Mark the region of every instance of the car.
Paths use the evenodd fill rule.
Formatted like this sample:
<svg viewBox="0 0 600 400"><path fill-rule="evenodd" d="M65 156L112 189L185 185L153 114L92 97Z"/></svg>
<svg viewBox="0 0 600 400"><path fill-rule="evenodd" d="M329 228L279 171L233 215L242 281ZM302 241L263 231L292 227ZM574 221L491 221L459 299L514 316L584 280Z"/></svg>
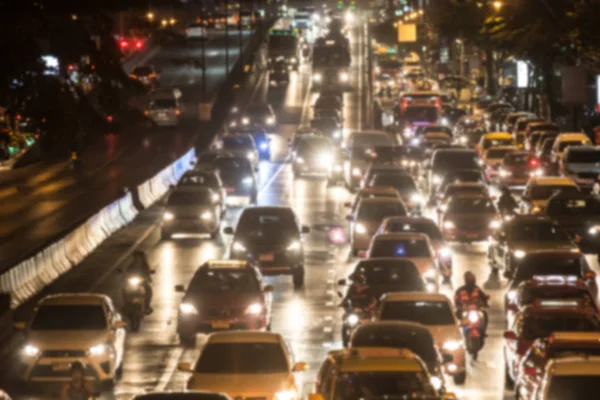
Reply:
<svg viewBox="0 0 600 400"><path fill-rule="evenodd" d="M507 326L511 326L514 320L514 316L528 306L539 300L551 300L556 299L563 300L568 299L581 301L588 304L597 310L598 308L590 290L584 281L575 276L548 275L550 276L534 276L534 278L520 283L512 296L508 297L505 311Z"/></svg>
<svg viewBox="0 0 600 400"><path fill-rule="evenodd" d="M573 239L579 247L582 252L590 254L600 254L600 200L595 196L582 193L574 193L568 194L559 193L551 197L545 210L545 215L558 223Z"/></svg>
<svg viewBox="0 0 600 400"><path fill-rule="evenodd" d="M572 133L561 133L555 138L551 153L551 162L557 165L562 157L564 152L568 147L573 146L592 146L591 140L589 138L585 133L576 132Z"/></svg>
<svg viewBox="0 0 600 400"><path fill-rule="evenodd" d="M430 293L406 292L402 293L387 293L382 297L374 319L376 321L395 321L419 323L427 327L434 338L437 347L448 358L452 357L452 361L444 364L444 372L452 376L455 384L464 384L466 377L466 363L465 350L459 322L455 315L451 301L444 294Z"/></svg>
<svg viewBox="0 0 600 400"><path fill-rule="evenodd" d="M245 128L264 129L269 133L274 133L277 125L277 118L270 104L262 103L250 103L240 115L238 120L232 122L234 128L238 126Z"/></svg>
<svg viewBox="0 0 600 400"><path fill-rule="evenodd" d="M317 130L337 143L341 142L343 138L343 124L339 118L335 116L327 115L320 115L315 118L311 120L311 127L316 130Z"/></svg>
<svg viewBox="0 0 600 400"><path fill-rule="evenodd" d="M227 134L219 137L215 142L215 146L218 150L227 152L237 157L244 157L249 160L254 170L258 170L259 161L260 161L259 153L253 138L250 134Z"/></svg>
<svg viewBox="0 0 600 400"><path fill-rule="evenodd" d="M271 325L272 286L264 284L263 278L259 270L248 261L232 260L211 260L202 264L196 271L191 279L187 288L183 285L176 285L176 291L184 294L179 306L177 333L181 343L188 345L195 343L196 334L221 330L237 329L246 330L269 330Z"/></svg>
<svg viewBox="0 0 600 400"><path fill-rule="evenodd" d="M155 90L149 94L148 107L143 113L149 118L158 126L177 126L180 121L182 113L182 95L180 89L165 89L161 90Z"/></svg>
<svg viewBox="0 0 600 400"><path fill-rule="evenodd" d="M361 255L367 258L377 258L396 257L409 260L415 263L423 277L430 286L428 286L429 291L436 292L439 290L439 285L440 267L437 262L437 255L427 235L420 233L403 232L399 233L381 233L375 234L366 253Z"/></svg>
<svg viewBox="0 0 600 400"><path fill-rule="evenodd" d="M195 22L189 25L188 25L185 31L186 36L188 40L204 40L208 38L207 28L204 23L199 23Z"/></svg>
<svg viewBox="0 0 600 400"><path fill-rule="evenodd" d="M502 124L501 129L505 131L512 132L512 128L513 128L518 119L523 118L529 117L533 118L537 117L533 113L524 111L518 111L514 112L510 112L506 115Z"/></svg>
<svg viewBox="0 0 600 400"><path fill-rule="evenodd" d="M488 181L495 181L499 173L499 168L503 161L506 156L519 150L518 146L494 146L489 149L481 159L481 163L484 170L485 176Z"/></svg>
<svg viewBox="0 0 600 400"><path fill-rule="evenodd" d="M567 276L572 276L585 282L595 299L598 293L598 288L595 280L596 274L591 269L584 255L577 252L560 250L545 250L526 254L522 257L513 275L511 276L505 292L504 300L505 308L509 302L516 294L516 290L521 283L530 279L544 277L560 275Z"/></svg>
<svg viewBox="0 0 600 400"><path fill-rule="evenodd" d="M409 104L403 111L400 119L405 139L411 139L414 135L414 131L417 126L428 125L436 125L442 120L440 106L420 104Z"/></svg>
<svg viewBox="0 0 600 400"><path fill-rule="evenodd" d="M379 228L378 233L397 233L408 232L425 234L428 238L435 252L437 258L437 262L440 267L441 271L445 278L449 278L452 268L452 253L446 242L443 238L441 231L435 222L430 219L422 217L390 217L383 220Z"/></svg>
<svg viewBox="0 0 600 400"><path fill-rule="evenodd" d="M517 146L517 143L515 139L510 133L506 132L491 132L485 134L481 137L480 141L477 147L476 147L481 157L484 157L486 153L490 148L498 146Z"/></svg>
<svg viewBox="0 0 600 400"><path fill-rule="evenodd" d="M292 275L294 287L299 288L304 285L304 253L303 249L304 235L310 232L309 228L300 224L294 212L290 207L278 206L256 206L243 209L239 219L235 231L230 227L225 228L224 233L233 236L230 252L230 259L236 259L249 260L255 263L263 275Z"/></svg>
<svg viewBox="0 0 600 400"><path fill-rule="evenodd" d="M246 130L242 129L232 130L230 128L229 133L232 134L247 134L251 135L252 139L254 140L255 146L258 152L259 158L262 160L270 160L271 156L271 138L269 137L264 129L254 129Z"/></svg>
<svg viewBox="0 0 600 400"><path fill-rule="evenodd" d="M232 400L239 397L246 398L254 396L269 399L296 399L302 386L295 374L307 369L307 364L303 362L294 362L293 352L280 334L268 332L231 331L213 333L207 337L206 342L193 366L189 363L179 363L178 369L191 375L186 386L186 390L208 390L227 394Z"/></svg>
<svg viewBox="0 0 600 400"><path fill-rule="evenodd" d="M225 156L219 156L213 161L213 165L223 183L227 196L227 206L234 206L247 203L256 204L258 195L257 180L252 165L247 157L238 157L231 155Z"/></svg>
<svg viewBox="0 0 600 400"><path fill-rule="evenodd" d="M324 136L321 131L308 127L300 127L291 139L288 139L288 152L291 153L294 151L299 141L308 136L318 136L322 137Z"/></svg>
<svg viewBox="0 0 600 400"><path fill-rule="evenodd" d="M358 205L363 198L379 198L377 197L397 199L398 201L402 200L397 190L389 187L374 187L372 188L368 188L360 189L355 195L352 202L348 202L344 203L344 206L350 209L351 213L354 214Z"/></svg>
<svg viewBox="0 0 600 400"><path fill-rule="evenodd" d="M315 386L315 393L308 396L308 400L360 399L367 393L373 398L409 398L407 397L427 399L431 398L435 399L439 398L442 382L438 378L432 379L425 364L422 359L409 350L405 349L370 347L356 347L354 348L330 351L318 371Z"/></svg>
<svg viewBox="0 0 600 400"><path fill-rule="evenodd" d="M545 208L550 197L559 192L566 194L579 192L579 188L571 178L551 176L532 176L529 180L521 198L520 207L520 214L543 214Z"/></svg>
<svg viewBox="0 0 600 400"><path fill-rule="evenodd" d="M336 185L340 183L344 182L344 175L343 171L345 159L345 154L344 150L338 147L334 147L332 151L333 158L328 179L328 185Z"/></svg>
<svg viewBox="0 0 600 400"><path fill-rule="evenodd" d="M343 110L344 100L343 102L343 97L333 92L321 92L317 98L314 105L316 107L327 107L334 108L338 110Z"/></svg>
<svg viewBox="0 0 600 400"><path fill-rule="evenodd" d="M367 167L362 176L360 183L360 188L367 188L369 183L373 178L376 174L385 173L399 173L410 174L406 167L402 162L376 162L378 159L374 159Z"/></svg>
<svg viewBox="0 0 600 400"><path fill-rule="evenodd" d="M483 121L485 125L487 130L491 130L491 129L495 128L497 118L494 118L495 114L496 114L500 111L504 110L508 113L514 111L514 107L507 103L497 102L499 103L492 103L488 105L485 109L483 113Z"/></svg>
<svg viewBox="0 0 600 400"><path fill-rule="evenodd" d="M472 194L462 194L451 197L447 203L447 207L442 213L440 220L441 228L443 236L446 241L472 242L481 241L487 241L490 235L501 226L501 220L498 212L492 200L488 195Z"/></svg>
<svg viewBox="0 0 600 400"><path fill-rule="evenodd" d="M346 219L350 222L351 256L358 256L360 251L364 251L368 249L371 239L376 232L384 218L392 216L407 216L407 211L406 207L402 201L398 199L388 197L362 198L358 204L355 211L351 214L347 215Z"/></svg>
<svg viewBox="0 0 600 400"><path fill-rule="evenodd" d="M535 400L546 400L563 399L582 400L590 398L590 394L595 392L595 387L600 375L597 370L600 368L600 357L590 356L573 356L555 359L550 361L543 372L541 383L534 394Z"/></svg>
<svg viewBox="0 0 600 400"><path fill-rule="evenodd" d="M440 220L441 216L445 210L447 210L448 203L452 197L464 194L468 194L489 195L488 186L482 183L472 182L461 182L459 183L453 183L446 185L444 190L435 197L434 201L437 202L436 211L438 220Z"/></svg>
<svg viewBox="0 0 600 400"><path fill-rule="evenodd" d="M491 235L488 248L488 259L493 272L503 269L508 276L512 275L521 259L529 253L547 250L555 250L577 251L577 246L562 227L557 223L545 217L534 215L518 215L505 222Z"/></svg>
<svg viewBox="0 0 600 400"><path fill-rule="evenodd" d="M442 384L440 390L445 391L444 377L443 372L443 359L435 344L433 337L427 328L422 325L417 323L393 321L379 321L363 324L355 329L351 336L349 344L349 348L394 348L399 350L406 349L411 351L423 361L427 367L428 371L432 378L437 377L434 381L438 380ZM452 361L451 357L445 356L446 360Z"/></svg>
<svg viewBox="0 0 600 400"><path fill-rule="evenodd" d="M445 176L452 171L469 169L467 170L480 170L480 167L478 163L479 158L476 151L468 149L439 149L434 152L431 159L430 165L427 169L428 173L427 179L429 191L431 195L434 195Z"/></svg>
<svg viewBox="0 0 600 400"><path fill-rule="evenodd" d="M506 154L497 169L496 181L500 187L505 186L511 188L524 188L531 176L542 176L544 172L539 160L531 153L527 151L515 151Z"/></svg>
<svg viewBox="0 0 600 400"><path fill-rule="evenodd" d="M467 191L467 185L475 185L479 186L482 185L486 186L487 183L481 169L458 169L456 170L451 170L446 173L439 184L432 200L440 201L440 199L447 198L446 193L448 186L455 184L463 185L458 189L454 189L458 192L463 191ZM453 195L452 190L448 195ZM472 191L476 191L474 188Z"/></svg>
<svg viewBox="0 0 600 400"><path fill-rule="evenodd" d="M542 149L543 144L546 140L547 139L553 139L552 143L559 134L560 133L554 130L549 131L542 132L537 142L535 148L531 150L536 154Z"/></svg>
<svg viewBox="0 0 600 400"><path fill-rule="evenodd" d="M280 86L284 87L289 84L290 80L290 70L291 66L287 63L284 57L279 57L270 63L269 70L269 82L270 86L274 87L278 87Z"/></svg>
<svg viewBox="0 0 600 400"><path fill-rule="evenodd" d="M452 129L447 126L443 125L438 125L435 124L431 125L423 126L423 128L420 132L421 135L425 136L430 133L435 133L439 134L441 133L446 134L448 138L453 139L453 134Z"/></svg>
<svg viewBox="0 0 600 400"><path fill-rule="evenodd" d="M164 392L156 392L140 394L131 398L131 400L232 400L230 397L223 393L200 391L186 391L184 392L170 391Z"/></svg>
<svg viewBox="0 0 600 400"><path fill-rule="evenodd" d="M525 127L523 134L525 139L524 144L526 149L532 151L534 150L542 134L550 131L558 133L559 131L559 127L556 123L547 121L530 121Z"/></svg>
<svg viewBox="0 0 600 400"><path fill-rule="evenodd" d="M370 180L367 184L367 187L391 187L398 191L404 203L410 211L419 213L425 202L423 197L420 192L417 184L412 175L403 171L390 171L388 172L377 172Z"/></svg>
<svg viewBox="0 0 600 400"><path fill-rule="evenodd" d="M344 179L347 186L352 189L356 188L359 184L367 168L375 156L375 149L380 147L385 148L393 148L395 144L387 133L378 131L372 132L351 132L348 136L344 148L346 149L347 159L344 165Z"/></svg>
<svg viewBox="0 0 600 400"><path fill-rule="evenodd" d="M538 122L542 123L546 123L547 121L543 119L536 116L526 116L518 119L513 126L511 132L514 138L519 142L523 143L525 138L525 129L529 123L534 123Z"/></svg>
<svg viewBox="0 0 600 400"><path fill-rule="evenodd" d="M122 370L126 332L126 325L115 308L111 299L106 295L94 293L62 293L43 297L37 304L34 313L29 323L16 326L24 329L26 340L22 350L22 360L21 379L28 384L59 382L65 383L71 381L70 367L77 360L85 365L87 378L104 386L112 386Z"/></svg>
<svg viewBox="0 0 600 400"><path fill-rule="evenodd" d="M427 285L415 263L409 259L392 257L388 258L380 257L360 260L355 266L348 278L339 280L337 285L344 286L349 286L353 281L353 277L359 274L364 275L367 283L376 298L380 298L384 294L388 292L401 292L405 291L416 292L427 291Z"/></svg>
<svg viewBox="0 0 600 400"><path fill-rule="evenodd" d="M504 333L503 351L505 363L505 384L509 387L513 386L519 370L519 366L529 348L536 339L547 337L558 332L600 332L600 321L594 308L579 301L567 300L540 300L531 305L526 307L515 316L513 324Z"/></svg>
<svg viewBox="0 0 600 400"><path fill-rule="evenodd" d="M307 175L318 175L327 177L330 175L333 163L333 158L334 148L333 144L329 138L322 136L306 136L299 140L291 156L292 171L295 179Z"/></svg>
<svg viewBox="0 0 600 400"><path fill-rule="evenodd" d="M159 80L158 72L153 66L149 65L141 65L133 68L129 76L133 79L137 80L144 85L151 86L153 87L158 85L158 78Z"/></svg>
<svg viewBox="0 0 600 400"><path fill-rule="evenodd" d="M536 151L536 156L539 160L545 175L554 175L558 173L557 167L552 161L552 150L556 136L545 138L539 146Z"/></svg>
<svg viewBox="0 0 600 400"><path fill-rule="evenodd" d="M164 239L179 238L187 237L194 234L207 234L212 239L216 238L219 233L221 218L223 211L221 207L221 198L219 193L207 187L181 186L172 190L167 199L161 225L161 237Z"/></svg>
<svg viewBox="0 0 600 400"><path fill-rule="evenodd" d="M222 213L224 213L226 209L226 202L227 194L220 178L216 171L211 168L205 168L197 165L194 169L186 172L178 182L177 187L205 187L210 189L219 196L219 203L221 207Z"/></svg>
<svg viewBox="0 0 600 400"><path fill-rule="evenodd" d="M567 176L573 179L580 189L586 192L591 192L594 184L600 174L600 147L586 146L568 146L564 152L559 162L559 173L564 176Z"/></svg>

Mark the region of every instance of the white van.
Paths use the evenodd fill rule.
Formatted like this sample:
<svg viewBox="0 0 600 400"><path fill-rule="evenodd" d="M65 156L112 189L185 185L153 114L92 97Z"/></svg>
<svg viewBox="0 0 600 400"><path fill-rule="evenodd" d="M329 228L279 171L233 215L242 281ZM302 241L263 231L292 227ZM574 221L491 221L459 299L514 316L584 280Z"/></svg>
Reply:
<svg viewBox="0 0 600 400"><path fill-rule="evenodd" d="M175 126L179 124L182 113L181 91L178 89L166 89L154 91L150 94L148 107L145 111L145 115L152 119L158 126Z"/></svg>

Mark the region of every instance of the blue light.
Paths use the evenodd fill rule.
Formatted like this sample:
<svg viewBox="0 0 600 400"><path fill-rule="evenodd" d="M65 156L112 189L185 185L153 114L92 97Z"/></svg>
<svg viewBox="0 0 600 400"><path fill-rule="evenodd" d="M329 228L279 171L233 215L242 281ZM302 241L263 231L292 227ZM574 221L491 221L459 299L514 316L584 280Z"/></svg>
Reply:
<svg viewBox="0 0 600 400"><path fill-rule="evenodd" d="M406 256L406 250L403 244L400 244L396 249L396 256Z"/></svg>
<svg viewBox="0 0 600 400"><path fill-rule="evenodd" d="M266 142L261 142L259 146L260 149L263 150L267 150L269 148L269 144Z"/></svg>

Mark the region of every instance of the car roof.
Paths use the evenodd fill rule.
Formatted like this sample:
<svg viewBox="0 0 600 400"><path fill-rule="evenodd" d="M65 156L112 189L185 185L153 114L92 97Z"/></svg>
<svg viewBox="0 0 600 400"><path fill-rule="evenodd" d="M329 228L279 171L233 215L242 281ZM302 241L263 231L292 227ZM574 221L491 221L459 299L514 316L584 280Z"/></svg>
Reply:
<svg viewBox="0 0 600 400"><path fill-rule="evenodd" d="M563 140L572 140L585 139L589 140L589 138L585 133L577 132L567 132L565 133L560 133L557 138L558 141Z"/></svg>
<svg viewBox="0 0 600 400"><path fill-rule="evenodd" d="M243 209L242 213L252 212L254 213L269 212L273 213L274 212L278 212L285 213L289 212L293 214L294 212L292 208L288 206L251 206Z"/></svg>
<svg viewBox="0 0 600 400"><path fill-rule="evenodd" d="M420 372L425 370L423 362L414 353L407 349L399 349L383 347L357 347L353 348L330 351L328 355L331 357L339 364L341 372L367 372L371 371L376 372Z"/></svg>
<svg viewBox="0 0 600 400"><path fill-rule="evenodd" d="M373 238L373 240L396 240L411 239L428 240L428 236L424 233L412 232L392 232L390 233L382 233L376 234Z"/></svg>
<svg viewBox="0 0 600 400"><path fill-rule="evenodd" d="M370 321L364 324L363 324L356 328L354 334L362 333L372 331L402 332L409 331L417 331L417 335L424 335L431 336L430 330L422 324L413 322L405 321Z"/></svg>
<svg viewBox="0 0 600 400"><path fill-rule="evenodd" d="M201 268L216 269L245 269L251 267L248 261L244 260L220 260L210 260L203 264Z"/></svg>
<svg viewBox="0 0 600 400"><path fill-rule="evenodd" d="M486 185L482 183L478 182L452 182L454 183L450 183L446 186L446 190L449 188L481 188L486 190L488 189Z"/></svg>
<svg viewBox="0 0 600 400"><path fill-rule="evenodd" d="M531 122L527 125L534 126L549 125L553 125L556 126L558 125L554 122L550 121L540 121L536 120Z"/></svg>
<svg viewBox="0 0 600 400"><path fill-rule="evenodd" d="M600 146L592 146L579 145L575 146L570 146L565 149L565 152L581 151L584 152L599 152L600 150Z"/></svg>
<svg viewBox="0 0 600 400"><path fill-rule="evenodd" d="M386 217L383 221L383 223L407 223L422 224L426 223L438 226L432 219L424 217L399 216L394 216L392 217Z"/></svg>
<svg viewBox="0 0 600 400"><path fill-rule="evenodd" d="M548 343L555 345L568 344L580 342L596 342L600 347L600 332L553 332L548 339Z"/></svg>
<svg viewBox="0 0 600 400"><path fill-rule="evenodd" d="M363 188L356 193L356 196L361 196L373 194L398 194L397 190L391 187L377 186L373 187Z"/></svg>
<svg viewBox="0 0 600 400"><path fill-rule="evenodd" d="M490 150L517 150L519 149L518 146L514 145L503 145L499 146L494 146L489 149Z"/></svg>
<svg viewBox="0 0 600 400"><path fill-rule="evenodd" d="M484 139L484 140L489 139L507 138L511 138L512 140L513 136L508 132L490 132L483 135Z"/></svg>
<svg viewBox="0 0 600 400"><path fill-rule="evenodd" d="M102 305L107 303L109 299L106 295L95 293L63 293L46 296L39 303L40 306L55 305Z"/></svg>
<svg viewBox="0 0 600 400"><path fill-rule="evenodd" d="M207 343L278 343L282 343L283 339L280 334L271 332L245 331L235 331L219 332L213 333L208 336Z"/></svg>
<svg viewBox="0 0 600 400"><path fill-rule="evenodd" d="M395 302L404 302L425 301L429 301L431 302L438 301L450 302L447 296L443 294L439 293L417 292L387 292L382 297L382 301Z"/></svg>
<svg viewBox="0 0 600 400"><path fill-rule="evenodd" d="M532 184L540 186L546 186L571 185L577 187L576 183L572 179L568 177L550 176L545 176L541 177L532 177L530 180Z"/></svg>
<svg viewBox="0 0 600 400"><path fill-rule="evenodd" d="M569 357L552 359L547 366L546 369L552 376L583 376L581 375L595 376L600 375L600 357L588 356L582 356L578 357Z"/></svg>
<svg viewBox="0 0 600 400"><path fill-rule="evenodd" d="M187 391L183 392L171 391L166 392L158 392L139 394L132 398L135 400L163 400L174 399L197 400L213 400L217 398L226 399L230 399L229 396L224 393L213 392L203 391Z"/></svg>

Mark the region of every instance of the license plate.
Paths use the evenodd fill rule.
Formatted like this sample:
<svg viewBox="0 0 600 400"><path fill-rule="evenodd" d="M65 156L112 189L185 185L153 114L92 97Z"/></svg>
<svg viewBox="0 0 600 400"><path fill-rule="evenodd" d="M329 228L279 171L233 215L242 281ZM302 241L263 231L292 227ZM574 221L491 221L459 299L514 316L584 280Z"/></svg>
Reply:
<svg viewBox="0 0 600 400"><path fill-rule="evenodd" d="M164 119L168 118L167 117L167 114L163 112L161 113L159 113L159 118Z"/></svg>
<svg viewBox="0 0 600 400"><path fill-rule="evenodd" d="M235 188L230 187L226 187L228 188L225 188L226 193L233 193L235 190Z"/></svg>
<svg viewBox="0 0 600 400"><path fill-rule="evenodd" d="M229 329L230 325L229 321L212 321L212 328L215 329Z"/></svg>
<svg viewBox="0 0 600 400"><path fill-rule="evenodd" d="M62 372L67 371L69 370L71 366L70 363L54 363L56 364L52 364L52 370L55 372Z"/></svg>
<svg viewBox="0 0 600 400"><path fill-rule="evenodd" d="M259 257L259 261L273 261L274 259L274 254L272 253L268 253L264 254L260 254Z"/></svg>

